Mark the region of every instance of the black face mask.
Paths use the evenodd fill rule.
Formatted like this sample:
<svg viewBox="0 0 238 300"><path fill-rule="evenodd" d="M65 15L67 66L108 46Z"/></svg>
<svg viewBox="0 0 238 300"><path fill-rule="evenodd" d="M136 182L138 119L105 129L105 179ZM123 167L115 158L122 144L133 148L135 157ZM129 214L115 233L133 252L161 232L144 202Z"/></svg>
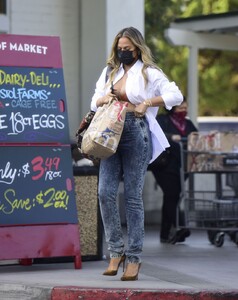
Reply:
<svg viewBox="0 0 238 300"><path fill-rule="evenodd" d="M117 55L118 53L118 57L120 61L120 62L126 65L129 65L133 63L135 59L135 57L133 57L133 51L128 50L122 51L123 50L118 50Z"/></svg>

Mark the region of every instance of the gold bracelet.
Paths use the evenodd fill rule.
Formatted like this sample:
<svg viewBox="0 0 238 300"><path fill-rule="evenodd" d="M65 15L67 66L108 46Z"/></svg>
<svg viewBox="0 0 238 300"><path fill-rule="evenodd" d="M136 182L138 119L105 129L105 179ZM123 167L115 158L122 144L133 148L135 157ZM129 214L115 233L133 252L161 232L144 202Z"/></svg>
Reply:
<svg viewBox="0 0 238 300"><path fill-rule="evenodd" d="M150 107L152 106L152 104L151 100L145 100L143 103L145 106Z"/></svg>

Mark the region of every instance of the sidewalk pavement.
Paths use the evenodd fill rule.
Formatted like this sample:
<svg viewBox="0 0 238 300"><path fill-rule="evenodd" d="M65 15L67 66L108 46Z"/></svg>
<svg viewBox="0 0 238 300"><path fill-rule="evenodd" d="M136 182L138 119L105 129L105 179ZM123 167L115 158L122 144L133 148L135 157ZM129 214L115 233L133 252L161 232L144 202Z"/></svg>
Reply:
<svg viewBox="0 0 238 300"><path fill-rule="evenodd" d="M238 246L230 240L229 236L225 236L225 241L222 247L212 246L208 240L206 231L200 231L194 230L189 238L183 243L173 245L167 244L160 244L158 227L146 227L146 232L142 264L138 281L125 282L120 280L122 269L120 268L117 276L105 276L101 275L108 265L108 259L97 261L87 261L82 263L82 269L74 269L74 263L35 264L31 266L13 265L0 265L0 300L34 300L60 300L95 299L99 300L112 299L180 300L191 300L238 299ZM103 254L108 255L106 247Z"/></svg>

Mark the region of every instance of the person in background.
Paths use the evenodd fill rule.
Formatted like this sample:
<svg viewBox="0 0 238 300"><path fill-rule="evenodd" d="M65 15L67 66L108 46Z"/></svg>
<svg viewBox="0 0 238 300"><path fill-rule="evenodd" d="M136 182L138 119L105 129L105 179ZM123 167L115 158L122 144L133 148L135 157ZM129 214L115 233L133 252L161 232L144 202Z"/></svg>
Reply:
<svg viewBox="0 0 238 300"><path fill-rule="evenodd" d="M184 228L177 231L173 234L171 229L175 229L177 225L177 209L180 198L181 192L181 147L179 143L183 142L183 149L187 148L186 138L192 132L197 131L197 129L191 120L187 118L187 102L185 96L181 105L175 106L164 114L160 114L157 116L157 120L169 141L170 145L167 152L162 154L164 161L161 163L156 161L150 165L149 169L152 171L157 183L161 187L163 194L163 198L161 219L160 240L161 243L169 243L184 242L186 237L190 236L190 231ZM186 163L186 158L184 158L184 163ZM184 170L186 170L186 166L184 166ZM182 216L179 221L182 221Z"/></svg>
<svg viewBox="0 0 238 300"><path fill-rule="evenodd" d="M124 101L128 103L125 123L121 138L116 153L106 159L101 160L99 168L99 178L98 191L101 214L110 257L109 266L102 275L113 276L117 275L120 264L127 262L126 269L121 279L122 281L137 280L140 267L144 236L144 211L142 195L146 171L149 163L153 161L169 144L156 119L157 111L160 106L170 109L174 106L180 104L183 98L182 93L174 82L170 82L161 70L154 63L150 50L147 46L141 33L134 27L123 28L114 38L110 55L107 61L107 65L103 70L96 84L96 88L91 103L91 110L95 111L116 96L119 101ZM118 188L122 178L124 182L124 194L127 229L127 247L125 246L117 199ZM105 77L109 67L110 73L105 85Z"/></svg>

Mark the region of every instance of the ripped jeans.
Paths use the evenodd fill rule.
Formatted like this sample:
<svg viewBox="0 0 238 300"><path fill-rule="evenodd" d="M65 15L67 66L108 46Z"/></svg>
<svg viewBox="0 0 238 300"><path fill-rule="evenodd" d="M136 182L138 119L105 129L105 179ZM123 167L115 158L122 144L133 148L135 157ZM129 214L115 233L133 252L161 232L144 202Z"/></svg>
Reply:
<svg viewBox="0 0 238 300"><path fill-rule="evenodd" d="M151 135L147 121L145 117L141 118L136 118L133 112L127 112L123 131L119 145L116 153L107 159L101 160L99 174L99 199L101 214L105 232L105 236L108 247L110 253L110 257L119 257L125 253L129 263L140 263L144 237L144 209L142 195L146 171L152 155L152 146ZM117 198L118 188L122 178L124 182L124 193L125 209L127 224L128 243L126 251L124 242Z"/></svg>

